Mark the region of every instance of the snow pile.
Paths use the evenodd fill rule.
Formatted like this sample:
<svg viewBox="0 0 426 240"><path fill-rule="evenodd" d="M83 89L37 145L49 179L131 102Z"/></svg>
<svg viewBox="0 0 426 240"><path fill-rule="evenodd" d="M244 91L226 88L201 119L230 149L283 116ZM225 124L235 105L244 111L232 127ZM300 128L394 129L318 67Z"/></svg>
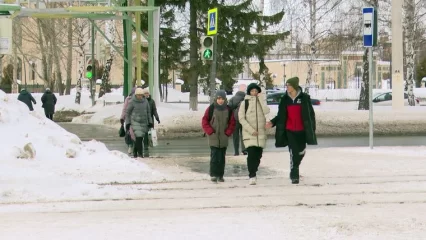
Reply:
<svg viewBox="0 0 426 240"><path fill-rule="evenodd" d="M2 156L0 160L0 202L27 201L50 199L90 198L114 194L128 194L124 192L115 193L106 187L99 187L96 183L147 181L162 179L162 176L145 165L119 152L110 152L102 143L94 141L87 143L82 143L78 137L66 131L37 112L29 112L26 105L0 91L0 130L1 134L0 141Z"/></svg>

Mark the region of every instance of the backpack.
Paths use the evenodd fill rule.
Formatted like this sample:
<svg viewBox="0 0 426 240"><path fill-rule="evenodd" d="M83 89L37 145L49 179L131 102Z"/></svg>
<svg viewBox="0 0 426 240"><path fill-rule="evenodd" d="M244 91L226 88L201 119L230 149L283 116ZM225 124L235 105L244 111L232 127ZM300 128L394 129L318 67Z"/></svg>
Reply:
<svg viewBox="0 0 426 240"><path fill-rule="evenodd" d="M209 122L211 121L213 114L214 110L214 106L212 103L209 107ZM249 104L249 102L246 98L244 101L245 101L245 113L247 112ZM228 111L229 115L228 118L230 122L231 116L231 115L233 112L229 106L228 107ZM239 107L241 103L240 101L240 103L236 109L239 109Z"/></svg>

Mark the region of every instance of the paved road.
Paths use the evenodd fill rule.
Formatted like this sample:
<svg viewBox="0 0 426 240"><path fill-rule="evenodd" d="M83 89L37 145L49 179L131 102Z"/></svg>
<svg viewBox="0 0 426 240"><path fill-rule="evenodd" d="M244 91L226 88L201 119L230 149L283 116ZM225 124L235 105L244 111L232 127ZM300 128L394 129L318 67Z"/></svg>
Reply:
<svg viewBox="0 0 426 240"><path fill-rule="evenodd" d="M209 149L207 143L207 138L198 138L179 139L163 140L159 139L159 146L150 151L151 156L155 157L164 156L205 156L209 154ZM99 125L62 123L60 125L69 131L79 136L82 140L86 141L92 139L103 141L110 150L117 150L126 152L126 147L124 143L124 139L118 137L118 130ZM349 147L369 146L369 142L368 137L325 137L318 139L320 145L316 146L309 146L309 148ZM393 136L389 137L380 136L375 138L375 146L417 146L426 144L426 136L403 136L397 137ZM265 151L270 152L288 151L286 148L275 148L273 139L267 140L267 145ZM233 145L231 140L228 149L228 154L233 154Z"/></svg>

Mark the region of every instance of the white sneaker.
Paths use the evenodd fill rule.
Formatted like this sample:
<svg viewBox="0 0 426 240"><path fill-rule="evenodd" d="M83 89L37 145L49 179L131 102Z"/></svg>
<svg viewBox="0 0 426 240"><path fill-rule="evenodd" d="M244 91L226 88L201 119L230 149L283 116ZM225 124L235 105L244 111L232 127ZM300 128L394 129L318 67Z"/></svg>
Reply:
<svg viewBox="0 0 426 240"><path fill-rule="evenodd" d="M253 177L249 179L249 185L256 185L257 179L257 177Z"/></svg>

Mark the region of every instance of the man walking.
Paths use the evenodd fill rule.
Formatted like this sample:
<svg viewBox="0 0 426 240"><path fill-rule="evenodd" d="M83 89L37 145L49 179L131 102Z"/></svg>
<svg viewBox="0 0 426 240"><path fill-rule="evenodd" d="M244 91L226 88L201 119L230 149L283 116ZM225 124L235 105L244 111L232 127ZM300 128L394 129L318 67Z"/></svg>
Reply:
<svg viewBox="0 0 426 240"><path fill-rule="evenodd" d="M238 156L240 152L239 150L240 140L241 142L241 152L245 155L247 155L247 152L244 146L244 144L242 136L242 126L238 119L238 114L241 103L244 99L246 94L245 95L245 90L246 86L244 85L240 85L239 91L235 94L235 96L231 98L228 104L228 106L232 109L234 113L234 117L236 121L236 125L235 129L233 133L233 139L234 149L235 151L234 156Z"/></svg>
<svg viewBox="0 0 426 240"><path fill-rule="evenodd" d="M151 114L150 119L151 117L152 127L153 129L154 125L154 116L158 124L160 124L160 120L158 114L155 101L151 98L150 93L148 88L145 88L144 91L144 95L148 102L150 108ZM149 157L149 133L147 132L145 133L144 142L144 157Z"/></svg>
<svg viewBox="0 0 426 240"><path fill-rule="evenodd" d="M28 106L29 110L32 111L34 110L32 105L33 103L36 104L36 102L32 95L26 89L22 89L18 97L18 100L24 103Z"/></svg>
<svg viewBox="0 0 426 240"><path fill-rule="evenodd" d="M293 184L299 184L299 167L305 155L306 144L313 145L317 145L315 113L309 95L302 92L302 89L299 85L299 80L296 76L287 80L286 84L287 90L285 94L282 98L279 105L277 116L267 123L265 127L270 128L276 126L275 141L276 139L275 147L284 147L288 146L290 154L290 178Z"/></svg>

